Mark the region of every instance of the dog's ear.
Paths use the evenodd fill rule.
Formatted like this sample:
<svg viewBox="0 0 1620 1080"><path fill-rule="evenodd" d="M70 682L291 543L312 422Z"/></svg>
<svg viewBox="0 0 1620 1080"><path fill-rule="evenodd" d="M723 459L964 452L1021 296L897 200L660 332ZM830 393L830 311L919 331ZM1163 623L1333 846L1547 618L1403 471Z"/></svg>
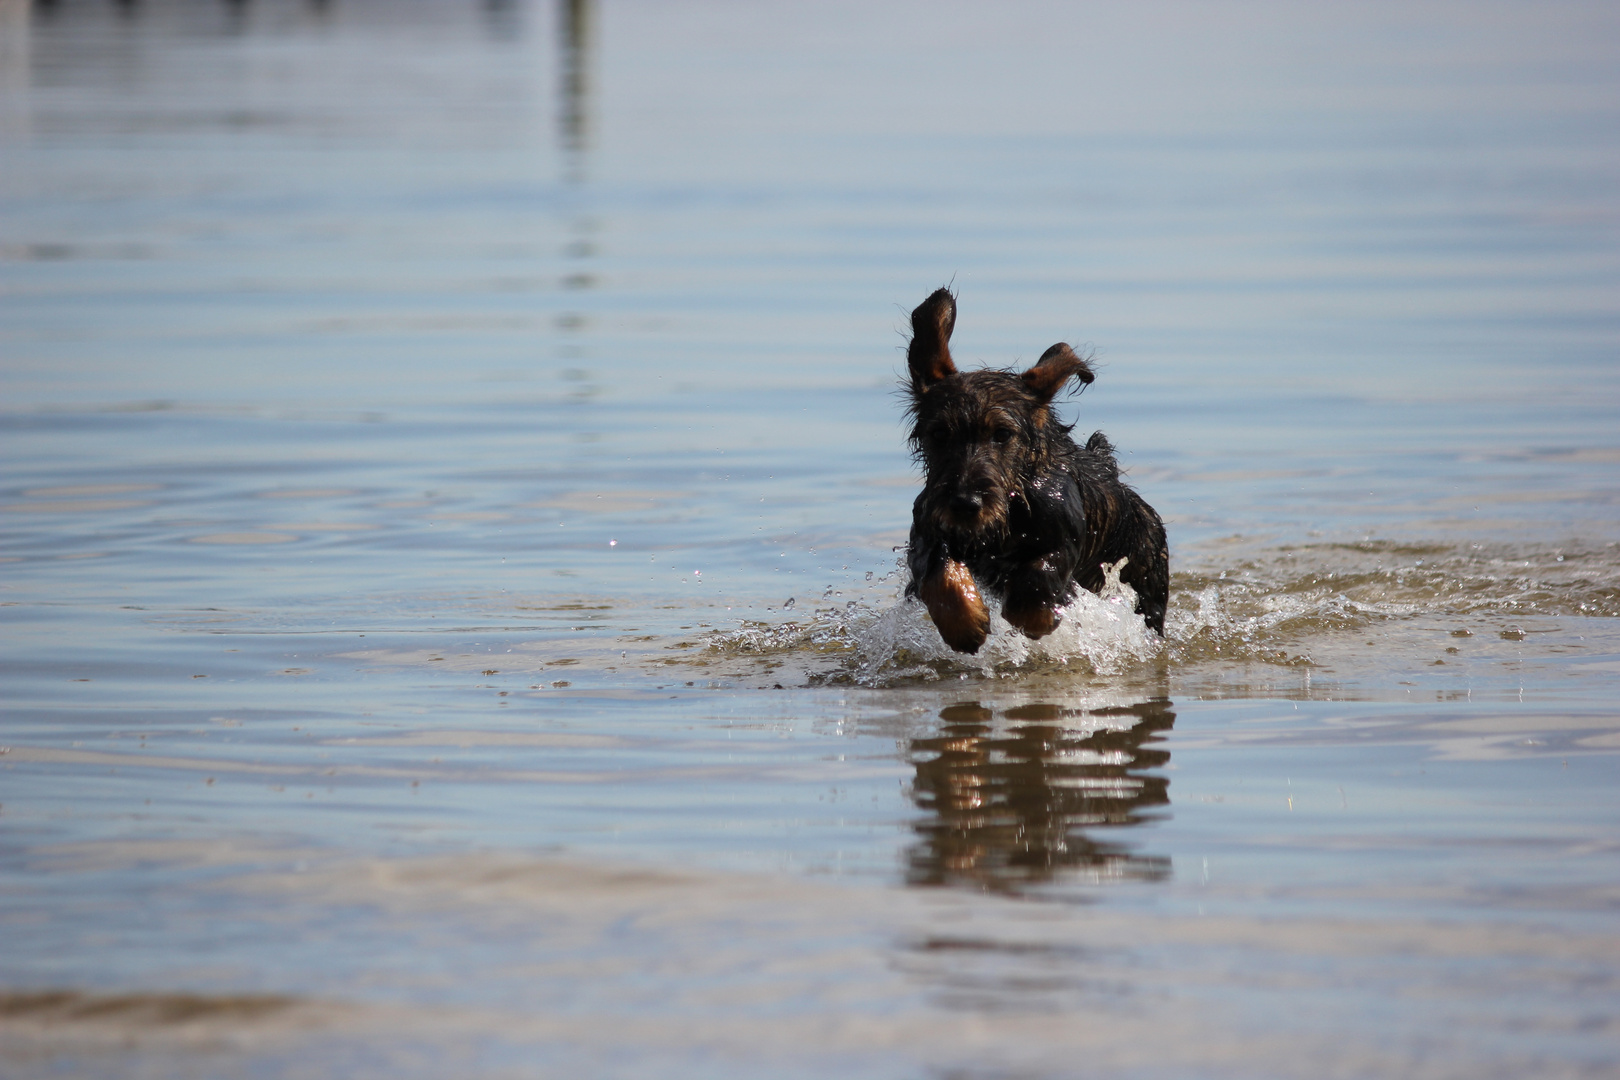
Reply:
<svg viewBox="0 0 1620 1080"><path fill-rule="evenodd" d="M1094 374L1085 360L1076 355L1067 343L1058 343L1046 350L1035 365L1022 374L1023 382L1039 399L1043 404L1051 401L1071 377L1078 377L1082 383L1089 384L1095 379Z"/></svg>
<svg viewBox="0 0 1620 1080"><path fill-rule="evenodd" d="M907 358L913 392L920 395L942 380L957 373L947 345L954 329L955 301L948 289L942 288L932 294L911 313L912 338L907 351Z"/></svg>

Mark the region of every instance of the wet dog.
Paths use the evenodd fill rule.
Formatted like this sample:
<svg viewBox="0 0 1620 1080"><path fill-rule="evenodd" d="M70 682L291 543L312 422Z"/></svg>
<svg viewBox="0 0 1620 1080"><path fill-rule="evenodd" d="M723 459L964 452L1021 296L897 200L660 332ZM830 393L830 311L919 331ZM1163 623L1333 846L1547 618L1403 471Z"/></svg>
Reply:
<svg viewBox="0 0 1620 1080"><path fill-rule="evenodd" d="M1169 571L1166 534L1159 515L1121 479L1112 446L1100 431L1080 447L1054 415L1050 403L1072 378L1089 385L1095 377L1089 365L1066 344L1052 345L1028 371L957 371L948 349L957 310L952 293L940 288L911 313L912 338L908 348L910 444L926 474L924 489L915 501L907 559L912 578L906 593L921 598L946 643L957 652L976 653L988 636L990 619L981 588L1001 598L1003 618L1032 639L1048 635L1061 623L1060 609L1082 587L1097 593L1105 582L1103 566L1125 560L1119 578L1134 588L1145 623L1162 635L1168 596Z"/></svg>

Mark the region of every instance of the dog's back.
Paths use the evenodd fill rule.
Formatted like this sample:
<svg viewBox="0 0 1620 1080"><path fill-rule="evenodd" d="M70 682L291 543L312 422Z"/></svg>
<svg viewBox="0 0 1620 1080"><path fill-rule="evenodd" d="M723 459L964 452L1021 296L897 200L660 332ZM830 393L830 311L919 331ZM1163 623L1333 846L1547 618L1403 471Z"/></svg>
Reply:
<svg viewBox="0 0 1620 1080"><path fill-rule="evenodd" d="M1158 513L1131 487L1122 481L1113 446L1101 431L1096 431L1068 464L1086 507L1087 537L1083 556L1076 563L1075 584L1097 593L1104 585L1103 565L1127 559L1119 578L1137 592L1139 610L1149 627L1163 635L1169 586L1167 534Z"/></svg>

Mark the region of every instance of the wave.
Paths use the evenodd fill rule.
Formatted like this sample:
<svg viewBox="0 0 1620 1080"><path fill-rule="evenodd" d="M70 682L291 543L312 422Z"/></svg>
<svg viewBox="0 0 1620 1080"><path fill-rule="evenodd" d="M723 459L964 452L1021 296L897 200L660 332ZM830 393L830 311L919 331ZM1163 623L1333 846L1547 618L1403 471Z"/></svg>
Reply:
<svg viewBox="0 0 1620 1080"><path fill-rule="evenodd" d="M1255 550L1235 539L1193 554L1174 575L1164 638L1150 632L1134 610L1135 594L1113 574L1099 596L1083 591L1063 611L1062 625L1050 636L1033 642L1002 619L992 602L992 633L977 655L956 654L943 643L922 604L896 588L886 599L815 609L802 619L773 623L752 621L710 636L709 648L735 658L756 657L773 662L831 660L833 667L810 678L816 682L885 686L963 675L985 677L1061 669L1111 676L1146 664L1221 659L1307 667L1312 641L1401 619L1506 617L1510 636L1512 619L1548 616L1620 617L1620 543L1550 547L1381 541L1315 544ZM884 578L904 585L903 555L900 569Z"/></svg>

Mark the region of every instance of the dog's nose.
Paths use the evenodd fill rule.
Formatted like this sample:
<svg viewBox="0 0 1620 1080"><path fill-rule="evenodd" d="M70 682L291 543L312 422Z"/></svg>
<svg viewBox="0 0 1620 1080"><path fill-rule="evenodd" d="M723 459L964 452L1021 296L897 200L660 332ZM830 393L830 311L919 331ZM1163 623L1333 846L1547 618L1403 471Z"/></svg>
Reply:
<svg viewBox="0 0 1620 1080"><path fill-rule="evenodd" d="M975 492L957 492L951 498L951 510L959 516L968 517L976 515L983 509L983 499L981 495Z"/></svg>

